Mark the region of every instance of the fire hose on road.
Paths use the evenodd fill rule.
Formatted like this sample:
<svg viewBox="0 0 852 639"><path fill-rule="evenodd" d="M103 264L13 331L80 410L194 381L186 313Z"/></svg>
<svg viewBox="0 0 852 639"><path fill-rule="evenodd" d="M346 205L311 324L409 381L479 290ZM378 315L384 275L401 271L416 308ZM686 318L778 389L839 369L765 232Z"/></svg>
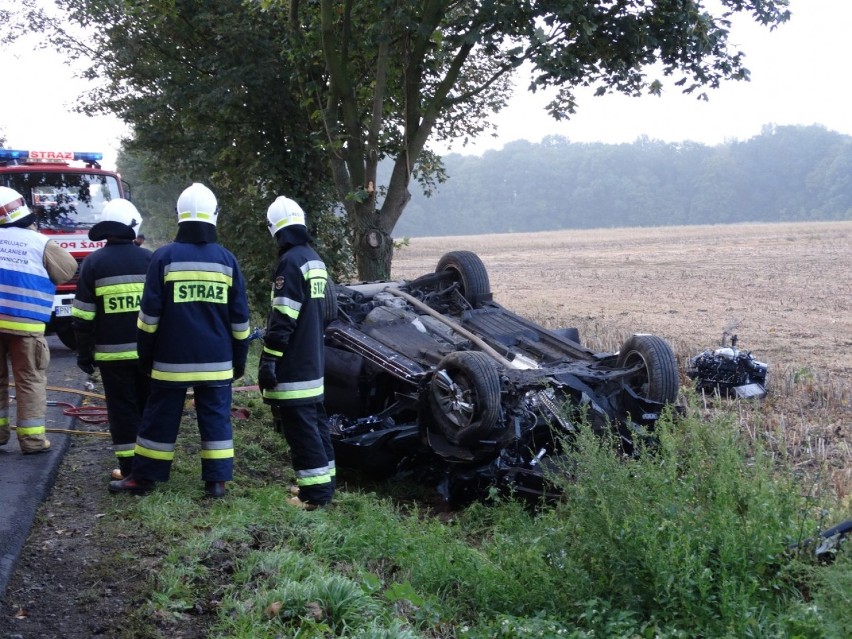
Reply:
<svg viewBox="0 0 852 639"><path fill-rule="evenodd" d="M63 407L63 415L69 416L89 424L103 424L108 422L106 406L77 406L69 402L48 400L46 405L51 406ZM64 387L46 386L47 391L68 393L96 399L105 400L105 395L91 391ZM46 428L46 432L54 432L70 434L78 434L102 436L109 436L109 431L91 430L80 430L57 428ZM16 396L10 396L10 401L14 401ZM14 382L9 384L14 387Z"/></svg>
<svg viewBox="0 0 852 639"><path fill-rule="evenodd" d="M63 407L63 415L69 416L88 424L102 424L109 423L106 406L77 406L69 402L47 400L47 406ZM105 401L105 395L91 391L66 387L46 386L47 391L68 393ZM110 435L109 431L95 430L80 430L57 428L47 428L46 432L87 435L106 436ZM237 419L247 419L248 411L242 408L232 407L232 416ZM231 390L235 392L260 390L257 385L235 387ZM10 401L14 401L15 397L10 395ZM192 389L188 390L188 395L192 395ZM14 382L9 384L14 387Z"/></svg>

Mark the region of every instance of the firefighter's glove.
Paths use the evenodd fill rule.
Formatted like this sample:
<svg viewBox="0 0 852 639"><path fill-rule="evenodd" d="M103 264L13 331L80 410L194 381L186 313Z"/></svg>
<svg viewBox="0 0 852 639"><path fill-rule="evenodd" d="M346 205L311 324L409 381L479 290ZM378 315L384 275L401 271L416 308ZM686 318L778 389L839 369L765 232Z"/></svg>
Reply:
<svg viewBox="0 0 852 639"><path fill-rule="evenodd" d="M258 372L258 385L261 390L268 390L272 389L277 385L276 366L278 358L269 354L264 352L260 358Z"/></svg>
<svg viewBox="0 0 852 639"><path fill-rule="evenodd" d="M89 376L91 376L95 373L95 368L93 356L90 354L82 355L84 354L79 354L77 358L77 367Z"/></svg>

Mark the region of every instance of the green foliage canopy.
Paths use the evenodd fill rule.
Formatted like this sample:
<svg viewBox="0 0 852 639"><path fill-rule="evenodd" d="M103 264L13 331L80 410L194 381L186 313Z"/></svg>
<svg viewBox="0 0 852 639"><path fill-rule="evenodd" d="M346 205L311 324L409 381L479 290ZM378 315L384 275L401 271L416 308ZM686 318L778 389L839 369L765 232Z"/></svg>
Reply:
<svg viewBox="0 0 852 639"><path fill-rule="evenodd" d="M62 23L49 21L34 2L28 2L30 23L50 32L53 46L64 45L72 57L93 60L86 75L96 83L88 101L79 103L78 109L88 114L113 113L129 124L133 132L120 157L119 168L133 182L135 198L163 240L175 231L174 203L180 191L193 181L205 182L216 192L222 212L219 225L220 238L238 255L257 302L265 292L275 247L266 229L265 210L277 195L285 194L299 201L308 214L308 223L321 240L321 250L335 273L341 274L351 260L345 226L340 218L331 212L335 197L328 174L327 162L305 123L308 117L294 98L296 77L280 41L280 16L249 11L241 0L224 0L210 4L199 0L165 1L57 0L56 4L72 24L86 29L86 37Z"/></svg>
<svg viewBox="0 0 852 639"><path fill-rule="evenodd" d="M388 276L392 245L388 240L411 197L408 187L412 174L427 179L440 167L425 145L429 139L462 139L489 130L488 116L506 105L508 83L514 71L525 62L533 68L532 90L553 86L560 88L547 110L559 120L575 111L574 90L577 86L596 86L599 94L614 91L635 95L662 92L664 79L677 75L674 84L689 94L702 87L715 87L725 79L747 79L742 52L729 49L730 16L745 11L761 24L772 26L789 18L786 0L720 0L710 9L700 0L576 0L457 2L438 0L405 3L394 0L370 2L323 0L312 2L266 0L264 7L289 6L294 43L304 46L294 51L310 89L302 97L316 105L314 127L325 133L339 195L347 207L360 274L368 279ZM394 164L385 190L375 190L378 162L388 156Z"/></svg>
<svg viewBox="0 0 852 639"><path fill-rule="evenodd" d="M667 81L689 94L718 86L723 80L748 78L742 53L729 46L730 17L741 12L770 27L788 19L787 0L718 0L711 5L701 0L490 0L473 2L374 0L282 0L202 2L198 0L55 0L64 18L91 31L90 39L66 32L61 21L46 22L28 13L27 25L51 33L51 42L93 62L88 75L102 82L83 110L115 112L133 126L135 148L151 153L164 171L210 177L232 209L255 211L280 191L296 197L313 213L328 209L333 200L343 211L347 235L331 244L344 250L350 236L360 278L379 279L389 276L393 245L391 236L411 197L409 186L412 176L431 189L443 179L442 164L426 145L430 139L464 141L492 128L488 118L507 103L514 71L524 63L532 69L531 89L560 88L547 110L558 120L575 112L574 91L577 86L595 86L599 94L614 91L634 95L662 92ZM235 248L249 250L255 243L256 227L235 220ZM386 157L393 162L386 185L377 182L378 163Z"/></svg>

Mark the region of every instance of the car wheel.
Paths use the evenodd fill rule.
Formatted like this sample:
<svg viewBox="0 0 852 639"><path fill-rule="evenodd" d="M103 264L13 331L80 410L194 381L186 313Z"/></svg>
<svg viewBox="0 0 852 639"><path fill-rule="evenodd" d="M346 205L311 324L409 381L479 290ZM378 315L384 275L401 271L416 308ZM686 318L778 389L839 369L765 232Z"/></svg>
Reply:
<svg viewBox="0 0 852 639"><path fill-rule="evenodd" d="M618 367L632 367L639 363L643 365L626 380L629 387L638 395L649 400L662 403L675 403L679 390L679 378L676 360L673 352L667 342L657 336L645 334L638 334L630 337L624 344L619 352Z"/></svg>
<svg viewBox="0 0 852 639"><path fill-rule="evenodd" d="M77 347L76 336L71 322L64 322L57 326L56 327L55 332L61 343L69 349L69 350L76 351Z"/></svg>
<svg viewBox="0 0 852 639"><path fill-rule="evenodd" d="M453 271L457 276L457 280L461 286L464 298L475 308L481 305L480 299L491 294L489 277L486 268L478 255L470 251L453 251L443 255L437 265L436 272Z"/></svg>
<svg viewBox="0 0 852 639"><path fill-rule="evenodd" d="M338 317L337 287L331 278L329 277L325 286L324 297L322 304L323 323L326 326Z"/></svg>
<svg viewBox="0 0 852 639"><path fill-rule="evenodd" d="M500 380L496 369L490 357L483 352L459 351L445 356L439 364L430 382L429 401L434 420L440 432L453 444L465 445L477 439L493 436L500 413Z"/></svg>

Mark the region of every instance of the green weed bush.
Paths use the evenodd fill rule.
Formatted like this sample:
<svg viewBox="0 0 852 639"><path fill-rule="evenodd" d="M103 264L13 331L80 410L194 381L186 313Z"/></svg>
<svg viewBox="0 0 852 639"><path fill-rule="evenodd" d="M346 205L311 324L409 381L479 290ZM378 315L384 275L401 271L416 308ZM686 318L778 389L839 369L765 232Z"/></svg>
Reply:
<svg viewBox="0 0 852 639"><path fill-rule="evenodd" d="M334 507L309 513L286 506L289 467L285 444L271 431L267 413L261 407L235 428L238 473L225 499L214 503L200 499L197 458L179 451L171 481L150 496L117 505L121 515L151 529L151 538L165 547L152 578L148 604L153 617L181 618L189 610L212 610L210 637L236 639L284 637L443 638L471 639L553 637L852 637L849 618L852 564L846 555L827 567L788 550L790 544L819 530L822 505L806 498L790 472L740 436L734 416L704 422L691 413L661 419L654 441L629 458L618 453L614 443L583 428L572 441L556 480L565 495L561 503L537 509L499 496L438 518L427 507L399 501L389 493L363 491L357 486L341 486ZM184 426L181 443L193 451L193 426Z"/></svg>
<svg viewBox="0 0 852 639"><path fill-rule="evenodd" d="M541 518L553 520L552 566L573 589L575 600L608 609L621 624L626 611L638 621L633 631L642 634L653 628L652 636L711 636L716 637L787 636L784 619L793 604L800 601L802 584L795 574L795 563L786 558L788 546L796 541L797 534L818 528L811 516L817 510L803 498L785 468L778 468L770 457L741 438L733 420L725 418L708 423L692 418L673 420L671 414L659 423L653 448L640 446L638 457L627 459L613 453L614 445L585 429L579 434L570 457L571 480L560 479L566 500Z"/></svg>

